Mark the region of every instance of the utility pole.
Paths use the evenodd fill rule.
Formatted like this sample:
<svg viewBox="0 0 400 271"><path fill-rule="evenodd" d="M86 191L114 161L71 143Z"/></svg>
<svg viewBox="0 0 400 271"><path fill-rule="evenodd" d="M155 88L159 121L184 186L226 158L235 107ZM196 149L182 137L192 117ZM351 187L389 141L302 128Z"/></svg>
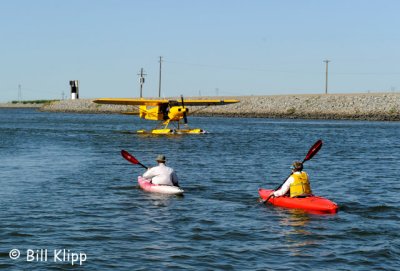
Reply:
<svg viewBox="0 0 400 271"><path fill-rule="evenodd" d="M161 76L162 60L162 56L160 56L159 59L159 64L160 62L159 69L159 92L158 97L161 97Z"/></svg>
<svg viewBox="0 0 400 271"><path fill-rule="evenodd" d="M331 61L327 59L326 60L322 61L326 63L326 78L325 82L326 80L325 85L325 94L328 94L328 63Z"/></svg>
<svg viewBox="0 0 400 271"><path fill-rule="evenodd" d="M144 74L144 71L142 67L141 70L139 74L136 74L140 76L139 80L140 84L140 98L142 98L142 95L143 85L145 81L145 80L144 76L148 74Z"/></svg>

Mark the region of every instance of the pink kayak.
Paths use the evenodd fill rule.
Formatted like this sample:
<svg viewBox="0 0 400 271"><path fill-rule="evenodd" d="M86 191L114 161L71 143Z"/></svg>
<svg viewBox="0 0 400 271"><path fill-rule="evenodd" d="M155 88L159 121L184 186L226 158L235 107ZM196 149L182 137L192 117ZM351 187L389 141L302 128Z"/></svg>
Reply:
<svg viewBox="0 0 400 271"><path fill-rule="evenodd" d="M164 185L153 184L149 181L151 180L146 179L141 176L138 176L138 183L141 188L145 191L149 192L165 194L176 195L180 195L184 193L184 190L176 186Z"/></svg>

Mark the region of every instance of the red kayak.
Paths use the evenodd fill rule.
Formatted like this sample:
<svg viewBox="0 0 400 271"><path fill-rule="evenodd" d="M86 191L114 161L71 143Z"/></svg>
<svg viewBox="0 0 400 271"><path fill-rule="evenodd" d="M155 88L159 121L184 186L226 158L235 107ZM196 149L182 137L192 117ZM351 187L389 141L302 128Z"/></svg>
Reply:
<svg viewBox="0 0 400 271"><path fill-rule="evenodd" d="M291 198L287 196L283 196L279 197L271 197L268 202L276 206L284 207L288 208L301 209L317 213L338 213L338 205L334 202L322 197L317 196L313 196L301 198ZM259 194L262 199L265 200L269 197L270 193L274 190L269 190L261 188L259 190Z"/></svg>

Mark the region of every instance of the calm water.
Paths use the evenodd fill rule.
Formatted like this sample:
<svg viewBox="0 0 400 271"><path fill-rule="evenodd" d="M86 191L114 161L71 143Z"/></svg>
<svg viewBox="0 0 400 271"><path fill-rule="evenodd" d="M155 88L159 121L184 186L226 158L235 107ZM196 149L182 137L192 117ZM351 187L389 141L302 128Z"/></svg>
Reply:
<svg viewBox="0 0 400 271"><path fill-rule="evenodd" d="M141 136L131 132L144 127L151 128L153 124L130 116L41 113L30 109L0 109L0 204L1 208L0 231L0 270L77 270L370 270L400 270L400 206L399 199L400 123L354 121L329 121L217 118L189 118L190 124L209 130L211 134L186 136ZM302 212L257 204L259 187L272 188L280 184L290 171L289 167L293 160L302 160L310 147L320 137L324 142L322 150L304 166L311 178L314 193L328 198L338 203L341 209L337 215L313 215ZM184 197L160 196L143 192L137 187L136 178L143 171L139 166L130 164L120 156L120 149L126 149L146 165L153 165L155 156L160 153L167 155L167 163L176 169L182 186L187 191ZM88 258L79 267L79 259L72 268L71 258L80 254ZM20 250L20 258L13 260L8 255L12 249ZM38 257L40 249L49 251L47 260ZM66 259L54 255L62 249L66 249Z"/></svg>

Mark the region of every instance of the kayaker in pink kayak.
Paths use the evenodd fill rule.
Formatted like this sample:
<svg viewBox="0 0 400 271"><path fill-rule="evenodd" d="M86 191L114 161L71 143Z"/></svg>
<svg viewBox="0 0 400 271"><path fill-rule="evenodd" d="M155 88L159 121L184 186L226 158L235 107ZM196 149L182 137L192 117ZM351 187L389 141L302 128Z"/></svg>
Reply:
<svg viewBox="0 0 400 271"><path fill-rule="evenodd" d="M312 195L312 193L308 175L303 169L303 163L299 161L295 161L292 165L291 170L292 168L292 173L289 177L284 183L278 190L274 191L270 194L273 197L279 197L287 194L291 197L306 197Z"/></svg>
<svg viewBox="0 0 400 271"><path fill-rule="evenodd" d="M147 179L151 179L151 183L161 185L166 185L175 186L179 187L178 180L178 178L173 168L169 167L165 165L166 159L167 158L163 155L157 155L156 160L158 164L159 165L148 169L143 175L143 177Z"/></svg>

